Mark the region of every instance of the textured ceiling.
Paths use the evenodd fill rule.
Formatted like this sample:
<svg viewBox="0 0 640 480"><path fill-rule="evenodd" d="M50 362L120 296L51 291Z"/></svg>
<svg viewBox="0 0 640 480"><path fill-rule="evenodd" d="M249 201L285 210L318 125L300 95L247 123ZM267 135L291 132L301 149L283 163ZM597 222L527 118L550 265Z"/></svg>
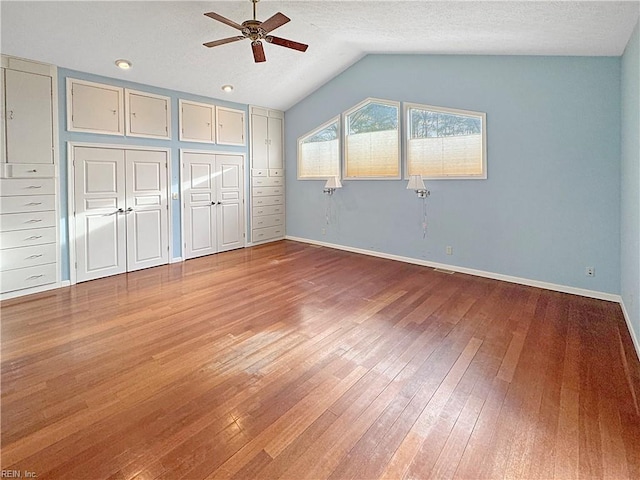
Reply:
<svg viewBox="0 0 640 480"><path fill-rule="evenodd" d="M81 2L0 1L2 53L43 61L64 67L207 96L286 110L297 102L368 53L488 54L497 55L573 55L620 56L638 19L640 2L571 2L403 1L287 1L263 0L258 3L258 19L265 20L279 10L291 18L291 22L274 31L275 35L309 44L308 52L302 53L273 45L265 45L267 63L254 64L248 39L209 49L201 43L239 34L233 28L205 17L202 13L214 11L239 23L252 17L252 5L249 0L206 2L175 1ZM127 58L135 64L130 71L120 71L113 63L116 58ZM221 93L220 86L230 83L236 87L231 94Z"/></svg>

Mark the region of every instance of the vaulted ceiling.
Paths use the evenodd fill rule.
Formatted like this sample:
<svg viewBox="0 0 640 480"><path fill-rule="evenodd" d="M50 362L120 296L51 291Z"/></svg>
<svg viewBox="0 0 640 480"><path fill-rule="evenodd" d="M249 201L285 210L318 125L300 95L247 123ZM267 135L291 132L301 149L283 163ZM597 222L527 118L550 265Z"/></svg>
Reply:
<svg viewBox="0 0 640 480"><path fill-rule="evenodd" d="M205 2L177 1L108 1L44 2L3 0L0 4L2 53L47 62L63 67L206 96L286 110L368 53L620 56L639 17L639 1L616 2L462 1L290 1L262 0L257 5L257 19L264 20L279 11L291 18L290 22L274 31L275 35L308 44L310 48L304 53L273 45L265 45L266 63L254 63L249 40L245 40L212 48L203 47L204 42L237 35L237 30L204 16L205 12L213 11L239 23L252 17L252 5L249 0ZM113 61L123 57L133 62L133 68L125 72L116 68ZM234 84L234 91L228 95L220 90L223 84Z"/></svg>

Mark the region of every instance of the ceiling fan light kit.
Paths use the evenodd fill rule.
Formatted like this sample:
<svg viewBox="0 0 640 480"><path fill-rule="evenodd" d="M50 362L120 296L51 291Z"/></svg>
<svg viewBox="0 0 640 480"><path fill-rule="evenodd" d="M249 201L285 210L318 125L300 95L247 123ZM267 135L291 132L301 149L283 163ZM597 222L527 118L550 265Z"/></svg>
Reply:
<svg viewBox="0 0 640 480"><path fill-rule="evenodd" d="M255 63L265 62L266 58L263 46L263 41L272 44L304 52L308 49L308 45L271 35L269 33L290 21L288 17L279 12L263 22L256 19L256 5L259 0L250 0L253 4L253 19L244 21L241 25L214 12L205 13L204 15L234 28L241 32L243 36L238 36L230 37L205 43L203 45L210 48L245 39L250 39Z"/></svg>

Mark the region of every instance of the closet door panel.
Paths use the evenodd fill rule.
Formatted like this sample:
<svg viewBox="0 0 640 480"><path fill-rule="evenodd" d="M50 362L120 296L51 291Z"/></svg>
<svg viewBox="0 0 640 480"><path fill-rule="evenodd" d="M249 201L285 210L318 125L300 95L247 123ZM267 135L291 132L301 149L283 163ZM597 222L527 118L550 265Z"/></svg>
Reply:
<svg viewBox="0 0 640 480"><path fill-rule="evenodd" d="M167 153L160 151L149 151L127 150L125 154L126 158L126 207L125 214L127 221L127 270L132 271L168 263L168 214L167 183Z"/></svg>
<svg viewBox="0 0 640 480"><path fill-rule="evenodd" d="M216 169L218 173L220 202L218 206L218 251L224 251L244 247L244 221L243 182L244 176L243 171L243 157L235 155L216 155Z"/></svg>
<svg viewBox="0 0 640 480"><path fill-rule="evenodd" d="M190 153L183 153L183 190L184 208L183 212L185 259L216 253L217 249L216 209L217 197L215 171L215 155L207 153Z"/></svg>
<svg viewBox="0 0 640 480"><path fill-rule="evenodd" d="M75 214L76 236L77 281L85 281L126 272L126 264L125 183L124 150L85 147L75 147L74 153L75 163Z"/></svg>

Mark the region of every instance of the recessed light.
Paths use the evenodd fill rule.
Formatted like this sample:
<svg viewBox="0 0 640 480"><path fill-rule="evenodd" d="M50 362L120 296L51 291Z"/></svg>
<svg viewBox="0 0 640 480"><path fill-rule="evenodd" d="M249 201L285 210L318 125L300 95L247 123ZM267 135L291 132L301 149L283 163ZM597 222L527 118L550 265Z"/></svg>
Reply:
<svg viewBox="0 0 640 480"><path fill-rule="evenodd" d="M115 61L115 65L124 70L130 69L132 67L132 63L130 61L123 59L119 59Z"/></svg>
<svg viewBox="0 0 640 480"><path fill-rule="evenodd" d="M228 85L224 85L220 88L224 91L228 93L233 91L234 89L233 85L227 84Z"/></svg>

